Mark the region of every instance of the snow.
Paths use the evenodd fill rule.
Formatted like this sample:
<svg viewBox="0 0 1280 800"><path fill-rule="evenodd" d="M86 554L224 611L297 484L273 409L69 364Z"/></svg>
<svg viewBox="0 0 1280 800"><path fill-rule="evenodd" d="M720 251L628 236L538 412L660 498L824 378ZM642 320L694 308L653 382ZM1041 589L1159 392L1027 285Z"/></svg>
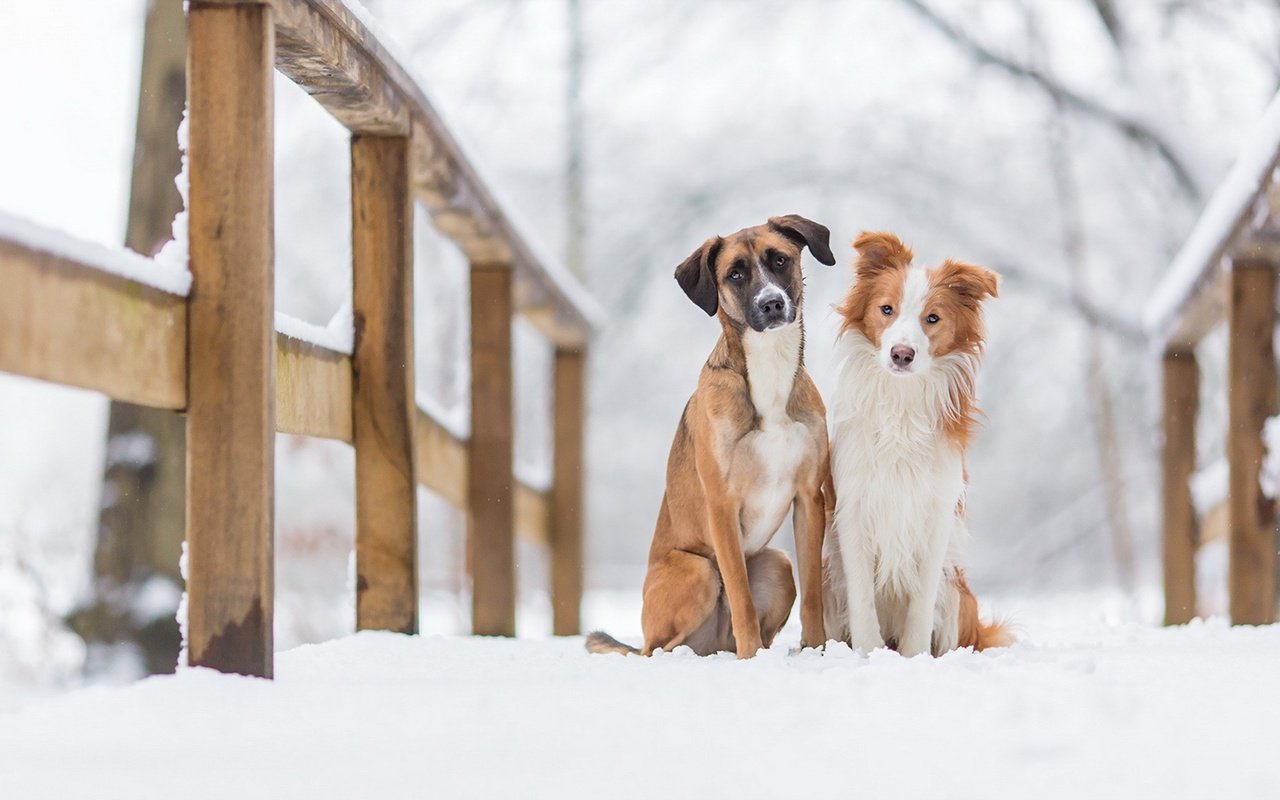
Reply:
<svg viewBox="0 0 1280 800"><path fill-rule="evenodd" d="M107 442L106 467L122 464L128 464L140 467L148 466L155 461L155 442L149 434L138 430L112 435Z"/></svg>
<svg viewBox="0 0 1280 800"><path fill-rule="evenodd" d="M102 271L142 283L173 295L184 296L190 291L191 274L185 267L150 259L124 248L112 248L74 238L58 230L15 216L0 209L0 240L15 242L36 251L44 252Z"/></svg>
<svg viewBox="0 0 1280 800"><path fill-rule="evenodd" d="M1193 504L1197 515L1202 519L1227 498L1229 485L1229 467L1226 458L1220 458L1194 472L1189 481Z"/></svg>
<svg viewBox="0 0 1280 800"><path fill-rule="evenodd" d="M884 650L865 657L840 646L794 654L795 632L751 662L677 652L652 658L586 655L579 638L518 640L366 633L278 654L274 682L190 669L123 687L86 689L0 716L0 750L7 793L17 797L383 797L780 797L797 795L981 798L1176 797L1277 797L1280 777L1274 766L1275 727L1280 695L1273 667L1280 654L1280 628L1231 628L1218 619L1169 630L1110 621L1103 601L1057 598L1017 607L1025 641L1007 650L905 659Z"/></svg>
<svg viewBox="0 0 1280 800"><path fill-rule="evenodd" d="M155 261L174 268L189 270L189 231L188 212L190 183L189 178L188 148L189 136L189 105L184 105L183 115L176 132L178 146L181 154L179 174L175 176L174 183L179 192L182 203L182 207L175 215L171 223L171 237L156 254Z"/></svg>
<svg viewBox="0 0 1280 800"><path fill-rule="evenodd" d="M152 575L142 585L133 599L129 611L133 619L140 627L159 619L173 616L176 609L185 597L185 592L176 585L167 577L160 575Z"/></svg>
<svg viewBox="0 0 1280 800"><path fill-rule="evenodd" d="M1264 457L1260 472L1260 484L1266 497L1275 499L1280 492L1280 416L1272 416L1265 421L1263 431Z"/></svg>
<svg viewBox="0 0 1280 800"><path fill-rule="evenodd" d="M1149 333L1162 334L1173 325L1174 317L1196 292L1204 279L1228 255L1227 248L1240 225L1253 226L1259 223L1257 202L1260 194L1274 179L1280 152L1280 92L1267 108L1253 133L1241 150L1238 159L1202 212L1195 226L1162 280L1158 284L1144 311L1144 326Z"/></svg>
<svg viewBox="0 0 1280 800"><path fill-rule="evenodd" d="M352 308L349 302L342 305L325 326L317 325L300 320L280 312L275 312L275 330L289 337L336 352L352 355L354 347L354 330Z"/></svg>
<svg viewBox="0 0 1280 800"><path fill-rule="evenodd" d="M460 441L468 441L470 437L470 412L466 404L459 403L451 406L447 406L437 401L424 391L420 390L416 394L417 405L432 419L441 425L451 436Z"/></svg>
<svg viewBox="0 0 1280 800"><path fill-rule="evenodd" d="M1227 499L1229 490L1229 466L1226 458L1222 457L1197 470L1189 481L1196 514L1202 518ZM1275 499L1280 488L1280 416L1272 416L1266 420L1262 434L1264 449L1264 458L1260 469L1259 482L1265 496Z"/></svg>

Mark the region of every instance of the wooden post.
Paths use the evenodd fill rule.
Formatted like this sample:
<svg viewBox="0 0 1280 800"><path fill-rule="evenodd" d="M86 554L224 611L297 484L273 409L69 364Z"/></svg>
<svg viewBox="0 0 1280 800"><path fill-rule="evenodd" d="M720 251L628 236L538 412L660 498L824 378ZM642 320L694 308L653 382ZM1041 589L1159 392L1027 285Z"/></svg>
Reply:
<svg viewBox="0 0 1280 800"><path fill-rule="evenodd" d="M512 369L512 272L509 264L472 264L471 271L471 434L468 472L469 541L472 569L472 625L474 634L513 636L515 631L516 584L514 550L513 433Z"/></svg>
<svg viewBox="0 0 1280 800"><path fill-rule="evenodd" d="M1163 430L1164 438L1162 458L1163 487L1163 568L1165 603L1164 625L1185 624L1196 615L1195 557L1198 537L1196 516L1189 483L1196 461L1195 432L1198 409L1199 373L1194 351L1166 351L1163 360Z"/></svg>
<svg viewBox="0 0 1280 800"><path fill-rule="evenodd" d="M1275 297L1276 277L1270 263L1264 260L1235 259L1230 274L1229 343L1228 370L1229 416L1227 451L1229 466L1229 607L1232 624L1269 624L1275 620L1276 517L1274 503L1263 496L1258 481L1264 451L1261 436L1265 419L1275 413L1277 369L1273 351L1273 337L1276 321Z"/></svg>
<svg viewBox="0 0 1280 800"><path fill-rule="evenodd" d="M418 629L416 478L413 447L416 406L414 394L412 242L413 218L409 184L408 138L357 135L352 138L353 300L356 335L353 361L357 528L356 532L357 628L416 633Z"/></svg>
<svg viewBox="0 0 1280 800"><path fill-rule="evenodd" d="M188 316L188 360L187 473L189 664L264 677L272 676L274 419L273 280L273 111L274 29L269 5L207 5L196 0L188 13L189 195L190 258L193 280Z"/></svg>
<svg viewBox="0 0 1280 800"><path fill-rule="evenodd" d="M585 367L586 355L581 351L557 349L554 362L553 433L554 438L553 483L551 498L551 596L553 611L553 631L555 635L574 635L581 632L580 609L583 591L583 480L583 462Z"/></svg>

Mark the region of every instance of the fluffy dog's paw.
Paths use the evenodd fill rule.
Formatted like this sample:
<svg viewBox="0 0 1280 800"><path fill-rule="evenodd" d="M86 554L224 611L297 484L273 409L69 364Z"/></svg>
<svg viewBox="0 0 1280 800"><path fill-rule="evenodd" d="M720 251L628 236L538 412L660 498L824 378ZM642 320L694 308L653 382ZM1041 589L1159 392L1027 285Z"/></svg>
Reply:
<svg viewBox="0 0 1280 800"><path fill-rule="evenodd" d="M875 650L885 648L885 640L877 633L872 636L854 636L852 640L852 648L863 653L868 655Z"/></svg>

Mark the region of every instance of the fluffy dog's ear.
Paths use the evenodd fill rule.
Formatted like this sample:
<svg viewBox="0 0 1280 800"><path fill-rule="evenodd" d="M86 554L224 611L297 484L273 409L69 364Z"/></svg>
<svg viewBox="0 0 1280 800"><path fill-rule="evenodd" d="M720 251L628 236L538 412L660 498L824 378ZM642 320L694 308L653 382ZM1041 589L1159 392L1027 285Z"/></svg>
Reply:
<svg viewBox="0 0 1280 800"><path fill-rule="evenodd" d="M768 223L784 235L800 243L808 246L812 254L819 262L829 266L835 264L835 258L830 247L830 232L827 227L799 215L792 214L768 218Z"/></svg>
<svg viewBox="0 0 1280 800"><path fill-rule="evenodd" d="M710 316L714 316L718 310L718 291L715 278L715 261L721 247L722 240L719 236L710 238L675 269L675 277L680 286L691 300Z"/></svg>
<svg viewBox="0 0 1280 800"><path fill-rule="evenodd" d="M870 232L864 231L853 241L853 247L859 256L855 264L855 273L860 277L865 277L894 269L904 269L909 266L913 258L913 252L894 234L886 232Z"/></svg>
<svg viewBox="0 0 1280 800"><path fill-rule="evenodd" d="M934 282L956 292L969 306L974 307L987 298L998 296L999 275L990 269L949 259L947 259L938 267L934 277Z"/></svg>

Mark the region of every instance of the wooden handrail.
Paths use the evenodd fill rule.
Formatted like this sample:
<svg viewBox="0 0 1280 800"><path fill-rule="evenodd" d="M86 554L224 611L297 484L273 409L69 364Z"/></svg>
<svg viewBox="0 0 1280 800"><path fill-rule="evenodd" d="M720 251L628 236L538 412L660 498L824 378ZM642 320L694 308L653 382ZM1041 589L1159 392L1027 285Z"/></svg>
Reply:
<svg viewBox="0 0 1280 800"><path fill-rule="evenodd" d="M585 349L600 315L584 290L525 241L416 83L358 14L339 0L191 0L188 13L189 233L190 273L129 253L84 245L63 237L36 236L0 217L0 370L103 392L112 398L187 413L188 644L191 664L266 676L272 673L274 434L279 431L346 441L356 448L356 627L417 632L417 484L425 485L467 512L474 631L502 635L515 633L515 536L550 546L556 633L576 633L581 590L583 376ZM297 81L351 131L354 350L349 354L328 348L289 319L284 332L274 329L272 74L276 69ZM412 200L427 206L437 228L458 245L471 261L471 436L457 436L415 404L413 379ZM521 313L556 346L554 479L547 489L517 479L513 466L512 314Z"/></svg>
<svg viewBox="0 0 1280 800"><path fill-rule="evenodd" d="M1229 173L1209 201L1187 239L1156 288L1144 311L1144 328L1167 349L1177 351L1193 347L1208 331L1224 320L1227 306L1223 261L1237 255L1255 256L1280 250L1280 232L1273 223L1280 211L1280 186L1275 179L1280 162L1280 93L1274 98Z"/></svg>
<svg viewBox="0 0 1280 800"><path fill-rule="evenodd" d="M0 345L0 371L97 392L115 400L181 412L186 406L186 298L110 271L104 263L55 253L19 240L0 240ZM275 338L276 428L281 432L352 443L351 356L278 331ZM456 507L466 506L468 441L419 406L414 437L420 484ZM516 531L523 540L547 544L549 490L517 478L515 503Z"/></svg>
<svg viewBox="0 0 1280 800"><path fill-rule="evenodd" d="M1277 93L1222 184L1214 194L1146 307L1143 323L1163 356L1162 469L1163 552L1166 625L1182 623L1196 616L1195 553L1202 538L1189 484L1195 466L1200 377L1195 348L1210 330L1227 322L1227 460L1229 475L1226 508L1230 552L1228 575L1231 619L1234 623L1265 624L1275 619L1275 502L1263 497L1259 482L1264 450L1262 439L1264 423L1276 410L1277 369L1272 343L1276 325L1276 271L1280 266L1280 97Z"/></svg>
<svg viewBox="0 0 1280 800"><path fill-rule="evenodd" d="M603 316L594 302L554 261L540 257L504 211L491 189L416 81L365 21L339 0L272 0L277 40L276 66L354 133L410 136L412 143L412 183L416 198L430 211L435 225L458 245L472 262L511 264L515 270L516 306L546 338L562 347L584 346Z"/></svg>

